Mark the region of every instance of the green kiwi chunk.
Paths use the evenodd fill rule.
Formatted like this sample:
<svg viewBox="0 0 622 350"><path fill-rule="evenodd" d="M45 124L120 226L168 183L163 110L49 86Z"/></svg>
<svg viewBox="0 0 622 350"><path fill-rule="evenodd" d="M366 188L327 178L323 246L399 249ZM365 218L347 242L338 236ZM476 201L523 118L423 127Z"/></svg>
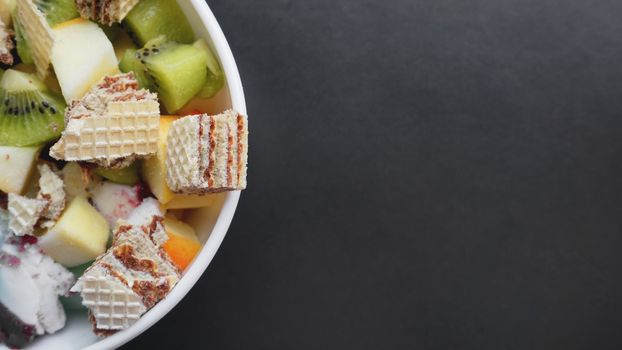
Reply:
<svg viewBox="0 0 622 350"><path fill-rule="evenodd" d="M134 52L127 50L120 64L120 69L124 72L133 71L142 87L157 92L162 103L169 113L174 113L184 106L205 87L208 75L207 56L205 51L192 45L182 44L166 40L163 35L150 41L141 49Z"/></svg>
<svg viewBox="0 0 622 350"><path fill-rule="evenodd" d="M76 0L33 0L34 5L44 14L50 26L53 27L56 25L80 16L76 6Z"/></svg>
<svg viewBox="0 0 622 350"><path fill-rule="evenodd" d="M141 0L128 14L125 19L124 23L141 46L146 44L149 41L159 36L164 35L168 41L174 41L180 43L191 44L194 40L194 33L183 12L175 0Z"/></svg>
<svg viewBox="0 0 622 350"><path fill-rule="evenodd" d="M151 48L147 47L138 51L141 62L144 62L147 74L165 107L169 113L173 113L179 110L193 98L205 85L207 74L207 60L205 52L191 45L178 44L170 42L163 45L159 48Z"/></svg>
<svg viewBox="0 0 622 350"><path fill-rule="evenodd" d="M5 72L0 81L0 145L11 146L30 146L42 144L59 137L64 127L64 111L66 106L62 97L51 93L41 81L33 75L9 69Z"/></svg>
<svg viewBox="0 0 622 350"><path fill-rule="evenodd" d="M133 163L129 166L124 168L118 169L97 168L95 171L96 174L113 182L121 184L130 185L135 185L139 180L137 163Z"/></svg>
<svg viewBox="0 0 622 350"><path fill-rule="evenodd" d="M206 54L208 71L207 72L206 83L196 97L207 99L214 96L223 88L225 81L225 75L215 55L204 40L201 39L196 41L193 45L199 49L203 50Z"/></svg>

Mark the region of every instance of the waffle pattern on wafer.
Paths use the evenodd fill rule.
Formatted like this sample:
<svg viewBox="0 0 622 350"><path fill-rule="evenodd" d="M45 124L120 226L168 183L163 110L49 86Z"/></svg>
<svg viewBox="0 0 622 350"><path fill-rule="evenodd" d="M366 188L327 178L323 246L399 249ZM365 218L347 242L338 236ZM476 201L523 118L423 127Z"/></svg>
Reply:
<svg viewBox="0 0 622 350"><path fill-rule="evenodd" d="M132 325L141 315L167 295L180 278L180 273L160 246L166 241L161 239L166 236L162 222L162 217L154 216L149 223L141 226L128 224L120 222L113 235L113 243L106 253L99 257L77 282L72 291L82 293L83 303L90 311L96 334L106 334L100 331L117 330L124 329Z"/></svg>
<svg viewBox="0 0 622 350"><path fill-rule="evenodd" d="M12 65L14 60L11 51L14 47L12 39L13 33L5 26L4 22L0 19L0 64Z"/></svg>
<svg viewBox="0 0 622 350"><path fill-rule="evenodd" d="M174 122L169 132L167 140L167 158L166 165L168 185L174 193L201 194L244 189L246 185L246 176L248 137L247 118L237 112L230 110L215 116L210 116L206 114L189 116Z"/></svg>
<svg viewBox="0 0 622 350"><path fill-rule="evenodd" d="M51 55L54 42L53 33L44 15L36 6L32 0L18 0L16 9L17 13L17 17L23 27L23 33L25 38L28 42L32 52L32 57L37 69L37 74L42 80L48 75L51 59Z"/></svg>
<svg viewBox="0 0 622 350"><path fill-rule="evenodd" d="M67 161L88 161L97 163L104 166L110 166L125 158L150 155L156 153L159 134L159 106L156 95L144 90L137 90L138 85L133 74L123 74L112 77L107 77L80 100L73 101L66 112L66 126L61 138L51 149L50 153L53 157Z"/></svg>
<svg viewBox="0 0 622 350"><path fill-rule="evenodd" d="M97 328L105 330L119 330L127 328L134 324L146 310L141 297L119 280L110 275L108 271L102 266L95 266L90 269L88 274L81 278L81 290L82 304L87 307L97 323Z"/></svg>
<svg viewBox="0 0 622 350"><path fill-rule="evenodd" d="M96 21L103 24L110 25L114 23L120 23L137 3L140 1L138 0L109 0L105 1L91 0L77 0L76 3L79 11L82 17Z"/></svg>
<svg viewBox="0 0 622 350"><path fill-rule="evenodd" d="M43 212L47 206L48 202L44 200L31 199L14 194L9 194L8 204L9 218L9 228L16 236L32 235L35 226L41 217Z"/></svg>

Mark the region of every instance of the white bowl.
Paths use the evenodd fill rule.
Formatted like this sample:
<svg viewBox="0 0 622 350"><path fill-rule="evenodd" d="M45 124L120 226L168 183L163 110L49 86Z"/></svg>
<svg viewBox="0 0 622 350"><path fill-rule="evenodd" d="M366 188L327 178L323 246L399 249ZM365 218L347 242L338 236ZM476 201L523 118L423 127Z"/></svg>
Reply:
<svg viewBox="0 0 622 350"><path fill-rule="evenodd" d="M130 328L103 339L99 339L93 334L85 313L69 314L66 328L52 335L46 335L36 340L28 349L85 349L93 350L117 348L139 335L167 314L191 289L208 266L219 247L227 231L234 214L240 194L239 192L231 192L217 196L216 204L208 208L200 209L190 213L188 221L196 228L204 247L179 282L168 296L149 311L135 324ZM227 79L227 84L221 93L208 103L199 103L188 107L188 109L199 108L210 113L217 113L230 107L246 115L246 108L242 85L234 58L223 33L213 14L204 0L178 0L197 36L206 40L219 58Z"/></svg>

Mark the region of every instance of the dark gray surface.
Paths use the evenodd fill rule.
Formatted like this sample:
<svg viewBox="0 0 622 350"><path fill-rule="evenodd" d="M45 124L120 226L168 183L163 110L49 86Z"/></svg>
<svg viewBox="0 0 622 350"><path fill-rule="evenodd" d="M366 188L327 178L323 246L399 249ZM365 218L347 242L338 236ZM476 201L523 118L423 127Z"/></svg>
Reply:
<svg viewBox="0 0 622 350"><path fill-rule="evenodd" d="M241 70L252 122L249 184L224 244L201 281L172 313L127 348L279 349L622 349L622 18L622 1L538 0L348 0L210 0L211 5L228 38Z"/></svg>

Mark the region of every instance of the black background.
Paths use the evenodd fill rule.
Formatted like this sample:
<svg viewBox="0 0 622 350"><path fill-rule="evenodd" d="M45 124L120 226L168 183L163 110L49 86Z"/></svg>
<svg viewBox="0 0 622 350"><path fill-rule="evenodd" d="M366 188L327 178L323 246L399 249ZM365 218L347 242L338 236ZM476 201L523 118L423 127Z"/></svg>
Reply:
<svg viewBox="0 0 622 350"><path fill-rule="evenodd" d="M249 189L244 193L229 233L207 272L176 309L126 348L209 349L621 349L622 341L622 3L618 0L261 0L209 0L232 48L244 82L251 123Z"/></svg>

